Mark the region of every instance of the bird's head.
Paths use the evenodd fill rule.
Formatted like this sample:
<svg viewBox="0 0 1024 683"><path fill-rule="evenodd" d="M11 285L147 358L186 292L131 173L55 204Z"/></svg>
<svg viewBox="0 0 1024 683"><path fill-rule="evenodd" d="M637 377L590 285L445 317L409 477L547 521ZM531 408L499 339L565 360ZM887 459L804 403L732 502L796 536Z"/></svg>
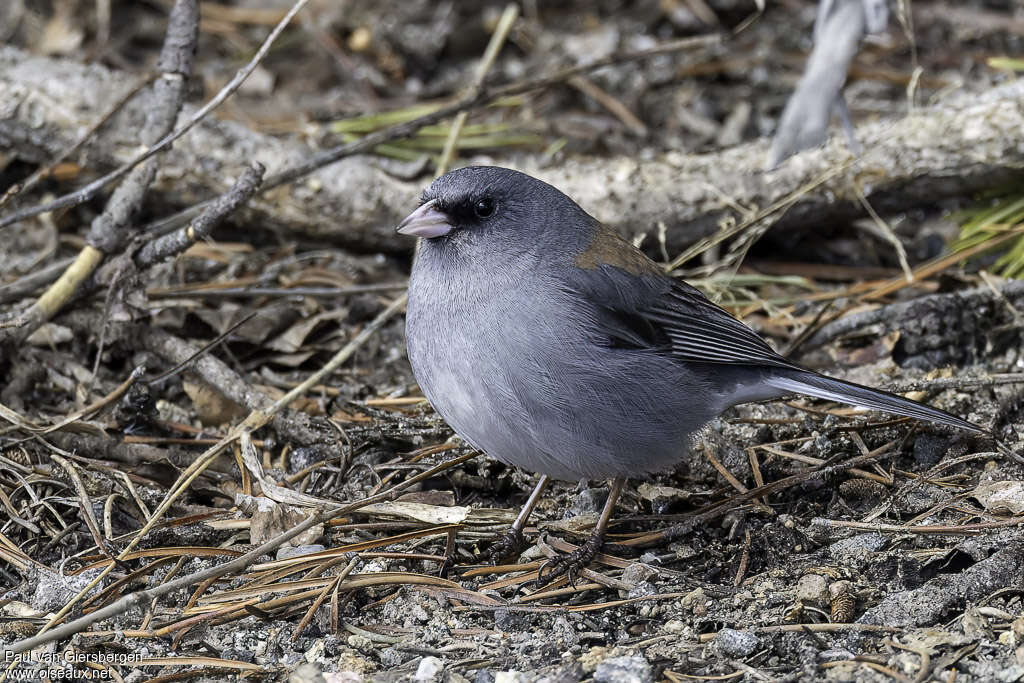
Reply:
<svg viewBox="0 0 1024 683"><path fill-rule="evenodd" d="M401 222L397 229L398 233L422 238L439 244L452 243L462 246L496 244L506 246L535 244L542 238L547 244L572 231L573 226L587 226L593 221L578 205L554 187L525 174L505 168L480 166L463 168L448 173L435 180L424 193L420 207Z"/></svg>

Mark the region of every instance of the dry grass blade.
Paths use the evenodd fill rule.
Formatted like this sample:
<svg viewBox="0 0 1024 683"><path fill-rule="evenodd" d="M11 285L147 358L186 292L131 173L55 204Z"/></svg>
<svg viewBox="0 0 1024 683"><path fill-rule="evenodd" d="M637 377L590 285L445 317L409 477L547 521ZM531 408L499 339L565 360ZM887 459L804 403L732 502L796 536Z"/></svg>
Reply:
<svg viewBox="0 0 1024 683"><path fill-rule="evenodd" d="M98 525L93 507L77 469L65 459L51 454L51 458L61 466L73 483L79 499L80 514L84 519L98 549L105 555L110 556Z"/></svg>
<svg viewBox="0 0 1024 683"><path fill-rule="evenodd" d="M500 18L470 85L470 92L475 93L480 89L487 74L490 70L501 49L512 26L518 16L519 10L516 4L508 4L505 8ZM457 114L452 124L449 135L446 140L437 165L437 176L442 175L447 171L454 157L463 127L468 116L468 112L464 110Z"/></svg>
<svg viewBox="0 0 1024 683"><path fill-rule="evenodd" d="M846 528L869 532L880 533L918 534L931 535L970 535L1002 528L1018 526L1024 524L1024 517L1014 517L998 521L956 525L902 525L817 518L812 521L812 525L825 527Z"/></svg>
<svg viewBox="0 0 1024 683"><path fill-rule="evenodd" d="M316 611L325 600L329 596L338 592L342 581L353 571L360 561L360 557L356 556L351 559L349 563L334 579L313 601L306 613L296 626L292 637L291 642L295 643L314 616Z"/></svg>
<svg viewBox="0 0 1024 683"><path fill-rule="evenodd" d="M230 660L211 657L204 657L184 656L182 657L145 657L133 662L137 666L198 666L254 672L267 672L273 670L264 666L237 660Z"/></svg>

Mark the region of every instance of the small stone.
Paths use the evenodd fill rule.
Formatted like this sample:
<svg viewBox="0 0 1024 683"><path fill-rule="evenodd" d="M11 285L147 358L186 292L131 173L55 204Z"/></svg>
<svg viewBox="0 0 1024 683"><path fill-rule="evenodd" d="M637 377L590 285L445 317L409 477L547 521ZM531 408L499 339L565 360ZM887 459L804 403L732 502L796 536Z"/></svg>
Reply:
<svg viewBox="0 0 1024 683"><path fill-rule="evenodd" d="M715 642L721 653L729 657L744 658L752 654L759 647L759 638L754 634L750 632L724 628L719 631Z"/></svg>
<svg viewBox="0 0 1024 683"><path fill-rule="evenodd" d="M651 665L641 656L620 656L606 659L599 663L594 672L593 679L594 683L653 683L653 673Z"/></svg>
<svg viewBox="0 0 1024 683"><path fill-rule="evenodd" d="M578 516L590 514L600 514L608 495L608 490L603 488L588 488L578 494L575 498L571 506L570 511L573 516Z"/></svg>
<svg viewBox="0 0 1024 683"><path fill-rule="evenodd" d="M339 672L332 672L324 673L323 676L325 683L364 683L365 679L361 674L351 671L341 671Z"/></svg>
<svg viewBox="0 0 1024 683"><path fill-rule="evenodd" d="M914 442L913 451L913 455L916 462L921 465L930 466L939 462L948 449L951 442L948 438L925 433L918 436Z"/></svg>
<svg viewBox="0 0 1024 683"><path fill-rule="evenodd" d="M858 559L865 560L872 554L882 549L887 543L885 537L877 533L869 533L858 535L835 542L828 549L829 554L836 559Z"/></svg>
<svg viewBox="0 0 1024 683"><path fill-rule="evenodd" d="M630 584L635 584L643 582L647 582L653 577L657 575L658 571L654 568L639 562L632 562L622 571L621 580Z"/></svg>
<svg viewBox="0 0 1024 683"><path fill-rule="evenodd" d="M796 599L805 603L812 603L822 605L828 603L828 583L825 577L817 574L804 574L798 581L796 589Z"/></svg>
<svg viewBox="0 0 1024 683"><path fill-rule="evenodd" d="M512 670L514 671L505 671L497 672L494 677L494 683L526 683L527 679L521 672Z"/></svg>
<svg viewBox="0 0 1024 683"><path fill-rule="evenodd" d="M495 673L489 669L481 669L477 671L472 683L495 683L496 677Z"/></svg>
<svg viewBox="0 0 1024 683"><path fill-rule="evenodd" d="M585 674L593 672L605 657L609 648L602 646L593 646L579 657L577 661L581 666Z"/></svg>
<svg viewBox="0 0 1024 683"><path fill-rule="evenodd" d="M680 601L680 606L686 609L695 610L698 606L703 607L707 597L702 588L697 588L681 598Z"/></svg>
<svg viewBox="0 0 1024 683"><path fill-rule="evenodd" d="M372 649L372 641L365 636L357 634L352 634L347 637L346 641L349 646L357 650L363 650Z"/></svg>
<svg viewBox="0 0 1024 683"><path fill-rule="evenodd" d="M628 598L633 599L655 595L658 591L654 584L648 581L642 581L635 584L628 590L627 595Z"/></svg>
<svg viewBox="0 0 1024 683"><path fill-rule="evenodd" d="M288 683L327 683L318 665L307 662L302 664L293 670L289 675L287 679Z"/></svg>
<svg viewBox="0 0 1024 683"><path fill-rule="evenodd" d="M401 665L407 660L411 658L411 656L393 647L389 647L379 650L378 657L382 666L389 669L394 669Z"/></svg>
<svg viewBox="0 0 1024 683"><path fill-rule="evenodd" d="M686 623L681 620L672 619L665 622L662 629L667 633L674 634L680 634L686 631L687 627Z"/></svg>
<svg viewBox="0 0 1024 683"><path fill-rule="evenodd" d="M364 26L361 26L354 29L349 37L348 44L349 48L354 52L364 52L370 48L372 40L372 33L370 29Z"/></svg>
<svg viewBox="0 0 1024 683"><path fill-rule="evenodd" d="M37 582L30 604L33 609L44 614L58 610L68 603L73 597L83 590L100 573L100 569L88 570L75 575L67 575L55 572L46 567L38 570L33 576ZM90 591L90 595L100 591L106 583L102 581Z"/></svg>
<svg viewBox="0 0 1024 683"><path fill-rule="evenodd" d="M412 679L418 683L434 683L441 680L444 668L444 664L442 660L436 657L430 656L422 658Z"/></svg>
<svg viewBox="0 0 1024 683"><path fill-rule="evenodd" d="M536 683L578 683L583 680L584 675L581 666L577 663L573 663L560 667L541 677L536 679Z"/></svg>
<svg viewBox="0 0 1024 683"><path fill-rule="evenodd" d="M523 631L527 627L528 621L524 613L511 611L507 609L499 609L494 612L495 627L504 632L512 632Z"/></svg>

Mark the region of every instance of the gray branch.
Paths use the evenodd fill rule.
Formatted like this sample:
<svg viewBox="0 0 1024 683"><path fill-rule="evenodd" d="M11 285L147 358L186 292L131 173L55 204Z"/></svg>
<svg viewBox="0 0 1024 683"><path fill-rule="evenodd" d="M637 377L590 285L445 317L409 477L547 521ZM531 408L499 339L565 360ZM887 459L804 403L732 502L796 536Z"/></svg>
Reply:
<svg viewBox="0 0 1024 683"><path fill-rule="evenodd" d="M686 156L671 152L647 161L629 157L572 159L556 167L542 167L528 159L520 168L560 187L594 215L628 235L656 234L659 221L667 226L666 241L670 254L716 230L723 219L742 220L738 207L754 211L777 202L831 171L832 175L802 196L782 217L775 229L811 229L825 222L862 216L864 210L852 185L857 182L875 209L884 214L934 202L936 198L968 197L979 190L1021 177L1024 166L1024 80L979 93L960 93L899 120L863 124L856 132L867 152L854 163L842 140L806 152L773 172L761 171L769 152L766 139L715 153ZM410 247L393 229L414 204L428 179L410 183L390 176L362 157L349 157L317 170L302 180L251 201L235 220L262 224L364 250L406 251ZM108 96L132 86L135 77L96 66L36 57L11 48L0 48L0 144L26 160L44 162L75 139L103 109ZM263 163L271 175L299 165L315 152L301 144L253 132L238 123L206 119L168 151L162 170L174 183L161 183L159 174L150 195L162 191L169 206L191 205L227 190L223 179L237 177L250 159ZM111 168L131 158L135 150L123 147L115 132L143 117L143 105L135 100L99 136L88 151L90 167Z"/></svg>

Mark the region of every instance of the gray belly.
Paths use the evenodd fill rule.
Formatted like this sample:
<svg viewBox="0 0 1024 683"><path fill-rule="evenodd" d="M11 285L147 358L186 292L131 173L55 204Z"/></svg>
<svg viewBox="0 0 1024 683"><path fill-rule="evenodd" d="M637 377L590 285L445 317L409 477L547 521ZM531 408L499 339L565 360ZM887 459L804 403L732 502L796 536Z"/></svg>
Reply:
<svg viewBox="0 0 1024 683"><path fill-rule="evenodd" d="M486 301L478 305L446 306L444 300L424 301L412 289L407 318L407 342L410 360L419 385L434 408L462 438L495 459L559 479L574 480L637 475L670 467L686 453L693 433L718 412L707 386L674 361L647 350L610 348L598 344L581 326L559 312L558 302L548 302L549 310L523 309L512 313L500 302ZM560 321L553 329L549 321Z"/></svg>

